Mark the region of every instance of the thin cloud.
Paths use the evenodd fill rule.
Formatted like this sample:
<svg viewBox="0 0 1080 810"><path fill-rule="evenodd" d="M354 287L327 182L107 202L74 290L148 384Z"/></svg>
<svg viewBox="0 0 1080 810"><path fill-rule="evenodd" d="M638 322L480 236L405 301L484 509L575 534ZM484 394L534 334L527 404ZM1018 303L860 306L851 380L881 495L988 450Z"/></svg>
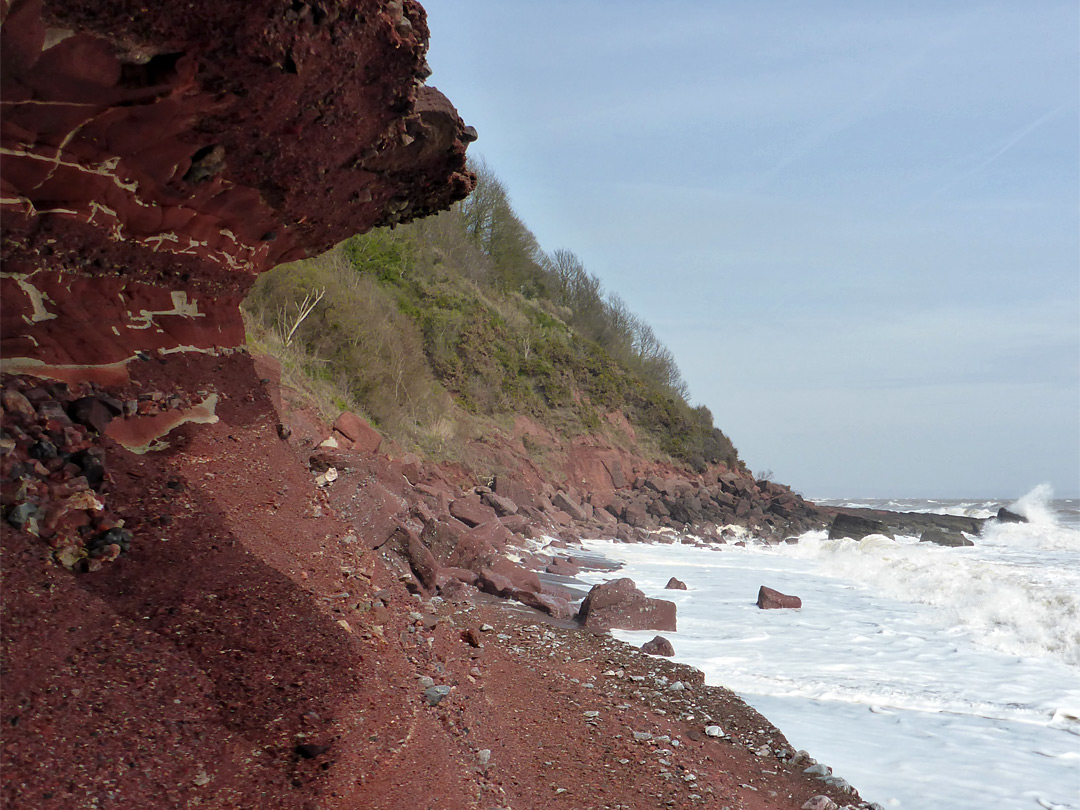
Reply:
<svg viewBox="0 0 1080 810"><path fill-rule="evenodd" d="M989 155L976 165L954 178L931 193L923 202L926 202L942 194L956 185L981 172L999 159L1010 150L1038 129L1059 115L1072 103L1067 101L1060 104L1014 132L1001 141L986 149L969 154L963 161L975 158L989 151Z"/></svg>

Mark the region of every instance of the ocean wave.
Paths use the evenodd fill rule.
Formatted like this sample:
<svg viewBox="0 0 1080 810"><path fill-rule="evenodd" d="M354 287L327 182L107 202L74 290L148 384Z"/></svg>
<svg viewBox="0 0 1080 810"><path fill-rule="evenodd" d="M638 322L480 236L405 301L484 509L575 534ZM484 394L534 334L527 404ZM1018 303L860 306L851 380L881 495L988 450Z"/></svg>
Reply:
<svg viewBox="0 0 1080 810"><path fill-rule="evenodd" d="M829 540L823 531L805 534L797 545L778 547L778 553L817 560L821 574L852 580L894 599L937 607L940 624L962 628L980 643L1013 655L1052 657L1070 665L1080 665L1080 577L1073 542L1070 530L1036 532L1026 524L1009 524L990 529L990 543L975 549L946 549L909 540L900 542L875 534L858 541L846 539ZM1039 555L1014 553L1015 538L1022 535L1041 549Z"/></svg>

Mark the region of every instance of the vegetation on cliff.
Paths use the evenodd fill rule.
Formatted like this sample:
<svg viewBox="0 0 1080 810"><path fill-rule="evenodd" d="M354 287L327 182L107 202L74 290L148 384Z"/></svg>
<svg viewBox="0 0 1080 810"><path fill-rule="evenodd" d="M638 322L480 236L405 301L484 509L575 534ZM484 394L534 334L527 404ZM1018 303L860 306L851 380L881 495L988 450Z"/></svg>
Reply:
<svg viewBox="0 0 1080 810"><path fill-rule="evenodd" d="M279 356L291 381L320 392L326 410L351 408L365 414L387 435L432 454L461 459L464 440L491 428L504 415L523 413L565 436L602 430L608 425L605 415L622 411L636 431L639 452L673 459L698 469L715 462L738 465L737 452L704 406L692 407L674 358L649 327L615 294L605 294L599 281L570 250L545 253L512 208L506 188L490 169L480 163L478 186L471 196L448 211L396 229L379 229L351 238L320 257L281 266L262 276L245 303L250 338L260 347Z"/></svg>

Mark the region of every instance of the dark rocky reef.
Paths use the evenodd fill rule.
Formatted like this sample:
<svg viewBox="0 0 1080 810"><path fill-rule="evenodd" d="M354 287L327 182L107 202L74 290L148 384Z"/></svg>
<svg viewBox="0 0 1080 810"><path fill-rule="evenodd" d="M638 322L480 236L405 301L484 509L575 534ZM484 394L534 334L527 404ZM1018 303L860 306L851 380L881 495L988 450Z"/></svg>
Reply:
<svg viewBox="0 0 1080 810"><path fill-rule="evenodd" d="M976 535L981 534L985 519L971 517L936 514L895 512L884 510L853 508L837 508L830 527L829 535L830 539L845 537L859 539L871 534L880 534L890 537L901 535L922 537L926 533L934 532L938 535L959 536L961 532ZM944 545L962 545L963 543L949 542Z"/></svg>

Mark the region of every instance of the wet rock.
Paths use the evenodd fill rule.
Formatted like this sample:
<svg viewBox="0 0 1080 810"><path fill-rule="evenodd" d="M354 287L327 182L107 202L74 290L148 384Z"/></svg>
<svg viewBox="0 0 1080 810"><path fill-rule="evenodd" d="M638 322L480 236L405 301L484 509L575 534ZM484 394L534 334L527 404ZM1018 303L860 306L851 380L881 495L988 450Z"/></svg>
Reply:
<svg viewBox="0 0 1080 810"><path fill-rule="evenodd" d="M803 607L800 597L787 595L765 586L761 586L757 598L757 606L761 609L794 609Z"/></svg>
<svg viewBox="0 0 1080 810"><path fill-rule="evenodd" d="M859 540L870 534L889 534L887 527L882 521L840 513L834 518L829 531L829 539L849 538Z"/></svg>
<svg viewBox="0 0 1080 810"><path fill-rule="evenodd" d="M1006 523L1027 523L1029 519L1012 511L1002 506L997 513L996 518L999 522Z"/></svg>
<svg viewBox="0 0 1080 810"><path fill-rule="evenodd" d="M674 649L670 641L661 636L656 636L652 639L642 644L640 648L642 652L652 655L669 657L674 656Z"/></svg>
<svg viewBox="0 0 1080 810"><path fill-rule="evenodd" d="M580 573L580 567L567 560L566 558L556 557L552 561L546 568L547 573L569 577L573 577Z"/></svg>
<svg viewBox="0 0 1080 810"><path fill-rule="evenodd" d="M676 631L676 606L671 602L646 597L636 586L632 579L621 578L594 586L584 600L578 613L578 620L585 627L598 629L655 630Z"/></svg>
<svg viewBox="0 0 1080 810"><path fill-rule="evenodd" d="M943 546L958 547L975 545L972 541L959 532L950 532L934 529L924 531L920 538L920 542L928 542Z"/></svg>
<svg viewBox="0 0 1080 810"><path fill-rule="evenodd" d="M686 584L674 577L671 577L665 586L665 590L666 589L688 590Z"/></svg>

